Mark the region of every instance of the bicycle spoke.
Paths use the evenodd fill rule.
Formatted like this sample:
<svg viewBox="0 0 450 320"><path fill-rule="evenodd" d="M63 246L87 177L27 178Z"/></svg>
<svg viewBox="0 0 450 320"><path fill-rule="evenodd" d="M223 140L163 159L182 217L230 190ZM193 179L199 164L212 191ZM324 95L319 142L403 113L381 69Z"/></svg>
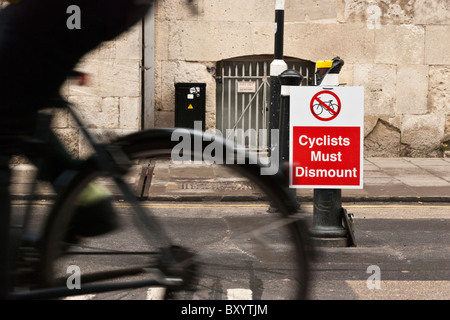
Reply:
<svg viewBox="0 0 450 320"><path fill-rule="evenodd" d="M157 139L158 148L156 150L148 138L141 138L141 133L134 135L129 145L123 141L119 143L133 164L131 172L144 173L146 177L118 177L96 179L98 175L95 171L83 173L86 177L83 183L102 184L124 194L124 200L112 206L119 216L121 228L102 236L86 239L80 244L74 245L62 255L58 251L68 246L65 241L68 219L56 219L48 233L50 237L46 239L46 273L49 283L58 278L67 280L67 267L72 265L79 266L83 281L105 279L115 291L125 281L142 281L167 289L166 299L225 299L239 296L257 299L292 299L303 297L306 291L305 257L299 233L300 215L290 215L290 199L285 198L286 193L279 192L277 182L268 182L256 175L257 173L240 166L220 167L203 162L194 168L172 167L170 138L164 131ZM220 207L209 202L198 202L198 192L204 192L213 199L225 193L238 195L241 191L235 186L243 186L258 196L258 205L241 205L221 203ZM170 197L172 189L180 196L174 206L169 202L159 205L152 202L137 202L132 190L137 190L138 198L152 201L152 196L158 196L158 188L162 189L164 197ZM213 172L214 181L206 179L198 185L199 190L190 186L193 177L184 176L185 173ZM272 203L279 203L278 211L268 211ZM152 167L162 164L164 175ZM64 212L74 205L68 204L58 208ZM184 205L191 197L197 198L192 205ZM164 232L153 232L163 226ZM67 200L73 202L77 198L73 197ZM116 275L120 278L110 282Z"/></svg>

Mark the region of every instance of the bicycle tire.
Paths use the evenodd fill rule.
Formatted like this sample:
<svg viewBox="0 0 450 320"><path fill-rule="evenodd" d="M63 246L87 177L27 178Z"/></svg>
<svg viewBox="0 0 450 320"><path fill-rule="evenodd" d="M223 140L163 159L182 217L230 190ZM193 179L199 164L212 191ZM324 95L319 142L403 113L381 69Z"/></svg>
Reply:
<svg viewBox="0 0 450 320"><path fill-rule="evenodd" d="M339 109L339 106L338 105L333 103L329 103L329 105L328 105L333 112L331 112L330 110L326 110L332 115L335 115Z"/></svg>
<svg viewBox="0 0 450 320"><path fill-rule="evenodd" d="M296 206L286 185L284 176L280 174L264 176L260 174L261 165L252 164L247 157L245 164L224 165L234 173L239 172L267 194L266 200L278 209L268 211L266 206L263 212L256 213L244 211L238 214L230 208L220 210L232 212L218 212L217 208L212 208L214 219L193 216L202 208L189 213L189 208L171 210L171 214L156 214L172 237L178 238L181 234L174 234L173 224L181 224L184 235L190 233L189 239L178 239L177 243L185 244L189 242L189 247L194 246L195 252L200 262L195 281L189 288L177 289L166 288L164 299L229 299L231 295L244 293L245 299L306 299L308 289L308 261L303 220L294 217ZM55 278L55 264L60 257L66 255L61 253L66 235L65 231L73 213L73 207L78 195L85 186L101 174L95 165L88 161L85 167L70 184L63 196L56 202L45 229L42 243L41 260L39 276L43 287L53 286ZM134 161L138 159L156 159L162 156L170 156L173 149L178 142L170 140L175 129L157 129L136 133L116 140L113 144L120 147L129 158ZM239 229L264 220L269 220L268 232L256 235L263 244L257 244L257 239L251 238L247 231L243 239ZM225 229L216 232L226 234L226 243L222 246L222 234L211 240L202 237L192 237L193 231L186 228L194 226L199 229L194 232L216 233L215 224ZM187 131L192 139L204 137L204 133ZM234 147L227 142L216 138L222 147L227 150ZM286 290L292 284L294 290L287 296L283 296ZM278 230L276 222L284 227L280 233L275 234ZM198 222L203 220L211 224L204 227ZM245 280L251 289L241 288ZM106 299L115 299L119 296L105 295ZM220 245L225 254L216 249L216 245ZM217 272L217 279L210 276L212 272ZM115 260L110 260L105 263L116 264ZM261 233L264 229L260 226L256 229ZM269 241L279 241L275 245ZM237 288L229 288L239 283ZM269 254L268 249L275 250ZM224 275L225 270L231 274ZM202 145L201 152L206 148Z"/></svg>
<svg viewBox="0 0 450 320"><path fill-rule="evenodd" d="M321 115L324 109L324 108L319 102L318 104L314 104L313 107L313 111L317 116Z"/></svg>

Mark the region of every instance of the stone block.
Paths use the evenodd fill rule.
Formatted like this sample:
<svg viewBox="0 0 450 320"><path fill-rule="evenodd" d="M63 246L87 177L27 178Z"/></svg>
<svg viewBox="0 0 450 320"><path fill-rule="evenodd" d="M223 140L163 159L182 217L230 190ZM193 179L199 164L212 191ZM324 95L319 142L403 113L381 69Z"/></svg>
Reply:
<svg viewBox="0 0 450 320"><path fill-rule="evenodd" d="M91 75L91 81L89 86L81 86L73 85L69 87L68 95L73 96L91 95L92 96L109 97L140 96L141 84L141 75L140 60L110 59L106 59L96 60L84 60L79 63L76 69Z"/></svg>
<svg viewBox="0 0 450 320"><path fill-rule="evenodd" d="M175 125L175 115L174 111L156 111L155 114L155 128L173 128Z"/></svg>
<svg viewBox="0 0 450 320"><path fill-rule="evenodd" d="M353 79L354 69L354 65L349 63L345 62L344 66L341 70L341 71L339 75L339 83L343 84L347 86L353 86Z"/></svg>
<svg viewBox="0 0 450 320"><path fill-rule="evenodd" d="M379 119L377 123L373 129L366 137L364 143L364 157L399 157L401 148L401 137L400 130L394 127L385 121Z"/></svg>
<svg viewBox="0 0 450 320"><path fill-rule="evenodd" d="M365 115L364 118L364 136L367 137L373 130L377 124L379 120L379 116L377 115Z"/></svg>
<svg viewBox="0 0 450 320"><path fill-rule="evenodd" d="M217 0L213 1L203 1L199 8L202 10L199 19L210 21L239 21L243 22L254 21L258 21L273 22L275 18L274 9L274 2L269 0L249 0L245 1L237 0ZM286 4L286 11L288 8L288 4Z"/></svg>
<svg viewBox="0 0 450 320"><path fill-rule="evenodd" d="M244 2L240 0L226 0L204 1L195 1L191 4L186 4L186 0L173 0L171 1L161 1L158 3L157 18L162 21L175 21L179 20L190 21L255 21L274 22L274 0L249 0ZM290 5L288 1L286 4L286 10L297 9L297 3L303 6L308 4L314 9L315 0L297 0L294 5ZM321 9L330 11L330 9L324 5ZM335 0L326 0L325 4L331 3Z"/></svg>
<svg viewBox="0 0 450 320"><path fill-rule="evenodd" d="M347 0L343 1L338 1L337 5L338 17L338 22L345 23L363 22L370 28L381 29L384 25L401 24L411 24L414 16L414 7L412 2L408 0L378 0L374 1L360 0Z"/></svg>
<svg viewBox="0 0 450 320"><path fill-rule="evenodd" d="M252 46L253 54L269 54L273 55L274 49L274 37L275 29L274 25L266 22L251 22L250 25L252 37L253 44ZM286 40L284 45L285 49L286 55L290 55L286 52L286 48L289 44L289 40ZM288 25L287 23L285 26L285 38L286 36L286 29ZM296 56L301 52L296 52L295 56Z"/></svg>
<svg viewBox="0 0 450 320"><path fill-rule="evenodd" d="M448 147L450 147L450 115L446 115L445 127L444 132L444 141L447 142Z"/></svg>
<svg viewBox="0 0 450 320"><path fill-rule="evenodd" d="M140 60L142 56L142 24L138 23L127 32L121 35L115 39L116 52L115 58L117 59Z"/></svg>
<svg viewBox="0 0 450 320"><path fill-rule="evenodd" d="M96 48L84 56L82 60L103 60L114 59L137 60L141 59L142 47L142 23L138 23L127 31L112 40L103 42Z"/></svg>
<svg viewBox="0 0 450 320"><path fill-rule="evenodd" d="M216 110L211 108L208 108L208 111L207 109L205 117L206 121L205 126L205 130L214 130L216 127Z"/></svg>
<svg viewBox="0 0 450 320"><path fill-rule="evenodd" d="M427 102L428 88L428 66L424 65L399 65L397 72L396 97L395 113L398 115L405 114L424 114L428 112Z"/></svg>
<svg viewBox="0 0 450 320"><path fill-rule="evenodd" d="M285 30L285 51L287 55L313 61L331 59L336 56L340 56L346 63L355 64L373 63L375 50L375 34L373 30L368 30L364 24L344 24L328 23L324 24L316 23L291 23L286 25Z"/></svg>
<svg viewBox="0 0 450 320"><path fill-rule="evenodd" d="M450 147L450 115L446 115L445 125L444 134L444 141L447 142L448 147Z"/></svg>
<svg viewBox="0 0 450 320"><path fill-rule="evenodd" d="M380 122L384 125L390 127L392 127L392 129L400 131L401 121L401 116L390 117L389 115L368 115L366 114L364 118L364 136L366 137L372 133L372 132L379 123Z"/></svg>
<svg viewBox="0 0 450 320"><path fill-rule="evenodd" d="M353 85L358 86L363 86L365 89L365 115L385 115L394 116L395 112L394 111L396 92L396 66L390 65L359 64L361 65L354 65L354 80Z"/></svg>
<svg viewBox="0 0 450 320"><path fill-rule="evenodd" d="M378 3L382 11L381 21L382 25L385 24L412 24L413 19L414 15L414 8L413 1L407 0L384 0Z"/></svg>
<svg viewBox="0 0 450 320"><path fill-rule="evenodd" d="M285 10L285 18L286 22L312 21L319 20L333 20L335 21L337 17L336 2L335 0L299 0L295 1L286 1ZM265 10L268 11L267 4Z"/></svg>
<svg viewBox="0 0 450 320"><path fill-rule="evenodd" d="M429 86L428 103L430 111L437 114L444 115L450 115L450 66L430 66L429 77Z"/></svg>
<svg viewBox="0 0 450 320"><path fill-rule="evenodd" d="M155 64L159 60L169 60L169 45L171 40L169 36L169 22L165 21L159 21L155 26L155 47L154 51L155 59Z"/></svg>
<svg viewBox="0 0 450 320"><path fill-rule="evenodd" d="M418 157L434 157L442 155L441 146L444 137L445 121L445 117L438 115L404 115L402 119L401 128L401 139L402 147L401 156Z"/></svg>
<svg viewBox="0 0 450 320"><path fill-rule="evenodd" d="M170 1L158 1L156 4L156 19L163 21L188 20L198 20L203 11L203 1L195 1L188 5L186 0L172 0Z"/></svg>
<svg viewBox="0 0 450 320"><path fill-rule="evenodd" d="M426 25L441 24L450 24L450 2L447 0L423 0L419 1L415 1L414 6L414 24L422 24Z"/></svg>
<svg viewBox="0 0 450 320"><path fill-rule="evenodd" d="M86 54L83 58L83 60L96 60L111 59L115 59L116 57L116 43L115 39L110 41L106 41L100 44L94 49Z"/></svg>
<svg viewBox="0 0 450 320"><path fill-rule="evenodd" d="M198 61L216 61L230 57L246 55L253 53L253 41L251 24L247 22L223 21L173 21L169 27L169 59L175 61L179 60Z"/></svg>
<svg viewBox="0 0 450 320"><path fill-rule="evenodd" d="M54 112L54 114L51 126L53 127L51 128L65 128L69 127L69 119L68 110L60 109L55 109Z"/></svg>
<svg viewBox="0 0 450 320"><path fill-rule="evenodd" d="M426 64L433 65L450 65L450 41L448 41L449 33L449 25L427 25L426 28L425 51L425 60Z"/></svg>
<svg viewBox="0 0 450 320"><path fill-rule="evenodd" d="M386 25L375 31L375 63L386 64L424 64L424 48L425 34L424 27L420 26L404 25Z"/></svg>
<svg viewBox="0 0 450 320"><path fill-rule="evenodd" d="M395 116L390 118L386 118L380 117L382 119L386 121L392 126L396 128L401 128L402 115L397 115Z"/></svg>
<svg viewBox="0 0 450 320"><path fill-rule="evenodd" d="M141 97L122 97L119 101L120 118L119 119L119 126L121 129L125 129L138 130L141 125Z"/></svg>
<svg viewBox="0 0 450 320"><path fill-rule="evenodd" d="M68 100L73 103L78 116L85 125L89 128L104 128L106 129L119 128L119 99L112 97L104 98L97 96L71 96ZM72 120L72 126L76 125Z"/></svg>

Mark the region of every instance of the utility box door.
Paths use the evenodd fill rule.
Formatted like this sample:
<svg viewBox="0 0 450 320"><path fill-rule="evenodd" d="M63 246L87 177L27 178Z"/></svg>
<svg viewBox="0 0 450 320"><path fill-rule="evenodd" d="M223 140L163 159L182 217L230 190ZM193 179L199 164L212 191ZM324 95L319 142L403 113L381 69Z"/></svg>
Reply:
<svg viewBox="0 0 450 320"><path fill-rule="evenodd" d="M206 83L175 83L175 127L194 129L194 121L202 121L202 130L205 131L206 95Z"/></svg>

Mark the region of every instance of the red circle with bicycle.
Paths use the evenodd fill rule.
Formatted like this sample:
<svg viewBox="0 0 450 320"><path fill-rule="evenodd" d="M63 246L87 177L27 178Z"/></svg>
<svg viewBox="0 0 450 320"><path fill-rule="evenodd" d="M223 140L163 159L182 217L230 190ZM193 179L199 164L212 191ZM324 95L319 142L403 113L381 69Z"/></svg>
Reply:
<svg viewBox="0 0 450 320"><path fill-rule="evenodd" d="M324 90L315 94L311 100L310 104L311 112L315 118L321 121L330 121L336 118L339 114L341 110L341 102L338 96L333 92L328 90Z"/></svg>

